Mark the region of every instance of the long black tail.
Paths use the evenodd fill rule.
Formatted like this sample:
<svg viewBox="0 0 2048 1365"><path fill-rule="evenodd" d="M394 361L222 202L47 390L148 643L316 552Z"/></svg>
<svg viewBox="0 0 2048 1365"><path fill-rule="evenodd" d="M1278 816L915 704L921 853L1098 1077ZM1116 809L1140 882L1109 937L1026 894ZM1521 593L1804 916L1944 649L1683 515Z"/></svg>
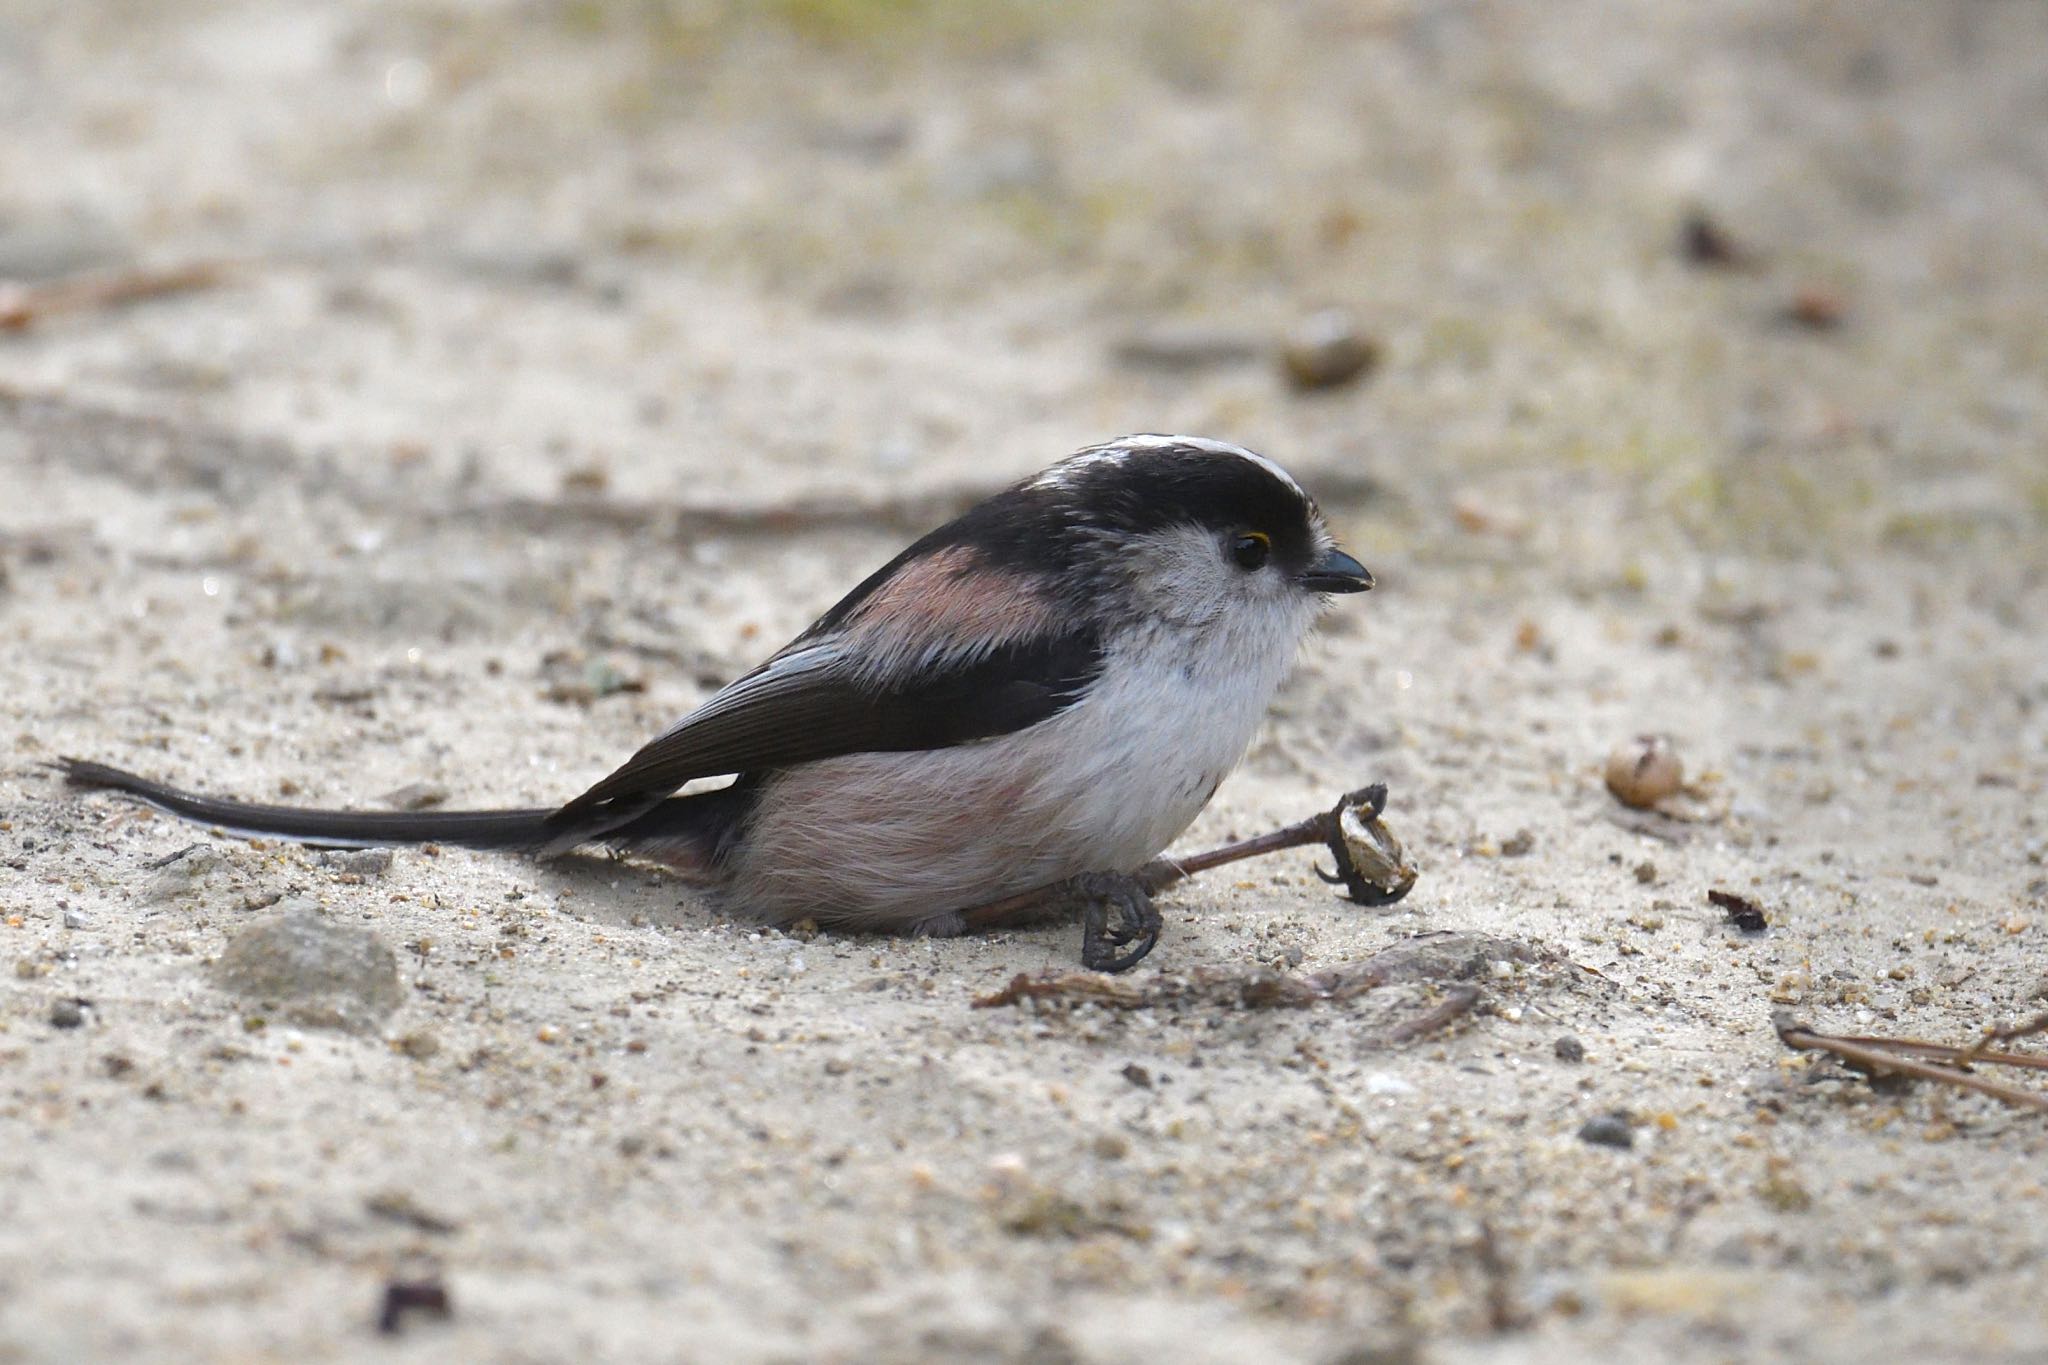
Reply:
<svg viewBox="0 0 2048 1365"><path fill-rule="evenodd" d="M72 786L120 791L184 819L243 836L273 837L328 847L359 847L436 843L483 849L527 850L546 842L543 827L547 809L432 812L362 812L277 806L212 797L184 790L103 763L65 758L55 764Z"/></svg>
<svg viewBox="0 0 2048 1365"><path fill-rule="evenodd" d="M63 757L54 765L74 787L119 791L179 817L239 836L278 838L316 846L346 848L437 843L474 849L534 853L563 850L562 829L549 823L551 808L434 812L364 812L269 805L201 795L101 763ZM680 864L713 860L743 807L741 793L723 789L667 799L620 827L593 833L589 842L638 849Z"/></svg>

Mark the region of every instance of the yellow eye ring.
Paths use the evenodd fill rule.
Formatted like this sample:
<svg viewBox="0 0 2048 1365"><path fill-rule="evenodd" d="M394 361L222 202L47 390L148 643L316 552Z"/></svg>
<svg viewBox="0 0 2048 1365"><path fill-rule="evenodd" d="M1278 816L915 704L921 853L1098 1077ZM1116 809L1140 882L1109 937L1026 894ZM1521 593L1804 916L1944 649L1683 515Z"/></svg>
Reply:
<svg viewBox="0 0 2048 1365"><path fill-rule="evenodd" d="M1271 550L1270 538L1262 532L1245 532L1234 539L1230 551L1233 561L1241 568L1247 571L1257 571L1269 561Z"/></svg>

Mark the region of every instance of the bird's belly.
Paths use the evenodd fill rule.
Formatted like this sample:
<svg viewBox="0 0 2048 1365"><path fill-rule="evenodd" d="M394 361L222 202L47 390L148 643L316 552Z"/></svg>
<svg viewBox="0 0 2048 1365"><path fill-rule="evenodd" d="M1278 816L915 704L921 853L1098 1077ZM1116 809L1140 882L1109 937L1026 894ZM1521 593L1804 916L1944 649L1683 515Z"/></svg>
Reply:
<svg viewBox="0 0 2048 1365"><path fill-rule="evenodd" d="M1164 849L1194 819L1244 752L1260 718L1269 688L1209 686L1176 674L1161 682L1105 688L1045 723L996 739L944 750L853 755L788 770L769 780L727 864L727 900L734 912L775 924L810 918L854 927L904 928L1083 873L1133 871Z"/></svg>

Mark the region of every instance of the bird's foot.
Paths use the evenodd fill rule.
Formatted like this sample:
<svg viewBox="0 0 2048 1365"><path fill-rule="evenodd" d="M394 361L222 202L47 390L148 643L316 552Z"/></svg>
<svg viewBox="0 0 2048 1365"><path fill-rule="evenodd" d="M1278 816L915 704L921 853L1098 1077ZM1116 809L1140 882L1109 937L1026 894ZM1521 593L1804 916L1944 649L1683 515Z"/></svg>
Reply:
<svg viewBox="0 0 2048 1365"><path fill-rule="evenodd" d="M1074 877L1058 888L1063 895L1079 902L1083 913L1082 965L1091 970L1118 974L1131 968L1148 955L1158 941L1164 922L1144 883L1134 875L1115 873L1091 873Z"/></svg>

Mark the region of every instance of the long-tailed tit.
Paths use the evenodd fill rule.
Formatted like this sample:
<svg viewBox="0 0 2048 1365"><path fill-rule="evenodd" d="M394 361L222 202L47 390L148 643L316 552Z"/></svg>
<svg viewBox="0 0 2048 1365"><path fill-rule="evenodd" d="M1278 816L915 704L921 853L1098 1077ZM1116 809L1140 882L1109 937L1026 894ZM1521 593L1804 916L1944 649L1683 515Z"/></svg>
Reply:
<svg viewBox="0 0 2048 1365"><path fill-rule="evenodd" d="M1241 758L1327 594L1368 590L1372 575L1333 544L1315 503L1282 468L1239 446L1195 437L1137 435L1083 450L924 536L866 579L788 645L702 704L581 795L556 809L372 814L271 806L204 797L94 762L60 764L74 784L121 790L184 818L242 833L334 846L435 843L551 856L597 844L697 873L731 913L763 923L951 935L1078 903L1084 914L1083 962L1116 971L1134 964L1156 943L1160 922L1140 870L1186 829ZM729 784L678 795L685 784L723 776Z"/></svg>

